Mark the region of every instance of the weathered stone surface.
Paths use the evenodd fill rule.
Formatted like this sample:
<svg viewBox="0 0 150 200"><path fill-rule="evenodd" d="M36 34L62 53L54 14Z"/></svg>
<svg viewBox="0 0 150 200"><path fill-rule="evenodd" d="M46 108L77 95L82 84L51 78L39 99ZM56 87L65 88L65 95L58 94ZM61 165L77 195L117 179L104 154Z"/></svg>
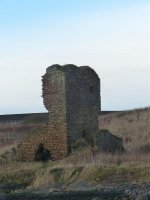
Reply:
<svg viewBox="0 0 150 200"><path fill-rule="evenodd" d="M55 124L56 127L64 126L64 136L62 137L66 137L66 141L67 143L65 152L68 154L71 148L68 148L76 141L81 138L83 133L86 134L92 134L98 131L98 113L100 109L100 82L99 78L93 69L87 66L82 67L78 67L74 65L67 65L63 66L57 65L53 65L47 68L46 73L43 77L43 98L44 104L47 109L49 113L49 125ZM54 126L53 132L57 135L56 130ZM65 131L66 127L66 133Z"/></svg>
<svg viewBox="0 0 150 200"><path fill-rule="evenodd" d="M67 137L64 137L66 133L63 128L64 127L55 127L55 132L53 131L54 129L48 125L47 126L36 129L31 132L28 136L24 138L20 144L18 145L17 152L19 159L24 161L29 160L27 161L32 161L36 160L35 156L40 144L43 144L44 148L48 150L49 150L51 157L52 160L59 160L66 156L67 154L66 150L67 148L67 140L66 142Z"/></svg>
<svg viewBox="0 0 150 200"><path fill-rule="evenodd" d="M71 64L62 66L58 65L53 65L47 68L46 73L42 78L42 85L43 91L42 95L44 104L49 113L49 118L47 126L37 131L41 134L32 133L29 137L25 138L19 146L19 155L25 160L34 160L39 145L42 144L50 153L52 159L55 160L61 159L70 153L71 149L71 145L85 136L95 134L98 130L98 115L100 108L100 80L98 76L93 69L87 66L78 67Z"/></svg>
<svg viewBox="0 0 150 200"><path fill-rule="evenodd" d="M106 129L102 129L100 130L99 130L96 141L97 146L99 151L104 152L116 153L117 152L123 152L124 150L123 143L123 139L112 134L107 130Z"/></svg>

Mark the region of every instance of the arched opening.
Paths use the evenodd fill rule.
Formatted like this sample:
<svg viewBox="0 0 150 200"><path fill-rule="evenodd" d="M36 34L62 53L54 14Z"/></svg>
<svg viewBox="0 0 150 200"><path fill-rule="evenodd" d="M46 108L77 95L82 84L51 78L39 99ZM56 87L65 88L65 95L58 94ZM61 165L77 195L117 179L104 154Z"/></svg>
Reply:
<svg viewBox="0 0 150 200"><path fill-rule="evenodd" d="M45 161L51 160L51 158L50 151L48 149L44 148L44 144L40 143L38 146L37 151L35 153L35 160L38 161L47 162Z"/></svg>

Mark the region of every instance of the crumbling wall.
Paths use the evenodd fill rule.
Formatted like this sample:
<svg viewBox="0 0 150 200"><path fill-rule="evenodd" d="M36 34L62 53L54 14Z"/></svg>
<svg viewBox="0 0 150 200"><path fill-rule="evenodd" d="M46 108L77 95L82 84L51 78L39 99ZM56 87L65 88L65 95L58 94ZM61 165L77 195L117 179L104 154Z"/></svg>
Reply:
<svg viewBox="0 0 150 200"><path fill-rule="evenodd" d="M46 73L42 78L42 85L43 93L42 91L43 102L49 114L48 125L44 128L39 129L38 132L33 133L28 137L20 144L19 149L20 154L24 160L35 160L35 154L39 145L43 144L45 148L49 151L53 160L61 159L67 155L71 149L70 148L73 143L84 136L96 133L98 130L98 113L100 109L100 81L98 76L92 68L86 66L82 67L78 67L74 65L67 65L63 66L57 65L53 65L47 68Z"/></svg>
<svg viewBox="0 0 150 200"><path fill-rule="evenodd" d="M66 108L65 87L65 80L64 71L62 67L63 66L55 65L50 66L52 67L47 68L46 73L42 78L43 86L42 84L43 91L42 95L43 97L43 101L45 106L48 111L49 115L48 126L48 133L50 136L50 141L51 149L56 152L55 153L57 158L60 157L60 158L65 155L67 155L67 150L68 152L67 145L67 140L68 134L67 134L66 113Z"/></svg>
<svg viewBox="0 0 150 200"><path fill-rule="evenodd" d="M66 136L65 138L64 135L66 134L66 130L63 129L63 127L49 127L47 124L47 126L39 128L34 130L27 136L26 136L18 146L17 151L17 156L20 160L25 161L34 161L35 159L36 152L40 144L43 144L44 148L48 150L49 150L51 157L52 160L59 160L63 158L67 155L67 150L66 152L67 146ZM55 133L54 131L51 131L55 129ZM57 132L57 136L56 134Z"/></svg>
<svg viewBox="0 0 150 200"><path fill-rule="evenodd" d="M19 147L18 146L20 158L21 156L23 160L30 160L30 161L35 159L35 154L40 144L43 144L45 148L49 151L53 160L57 160L61 159L67 155L68 148L67 143L67 133L66 116L65 111L66 113L65 94L65 88L64 90L65 84L64 73L62 69L59 65L55 65L48 68L47 67L46 73L42 78L42 85L43 93L42 91L43 101L45 106L48 111L49 115L48 123L46 127L36 130L23 140Z"/></svg>
<svg viewBox="0 0 150 200"><path fill-rule="evenodd" d="M68 133L70 137L70 144L81 138L84 135L95 134L98 130L98 113L100 109L100 80L98 76L95 72L94 70L87 66L77 67L73 65L69 66L67 66L65 71L66 87L65 86L66 94L66 119L68 126Z"/></svg>
<svg viewBox="0 0 150 200"><path fill-rule="evenodd" d="M57 65L53 65L47 69L46 73L43 77L43 99L45 107L49 110L49 124L55 124L58 126L64 126L65 124L66 130L66 135L63 136L68 138L65 140L68 142L67 146L71 146L76 141L80 139L85 135L95 134L98 130L98 115L100 108L100 80L98 76L93 69L87 66L78 67L71 64L63 66ZM53 130L56 134L55 130Z"/></svg>

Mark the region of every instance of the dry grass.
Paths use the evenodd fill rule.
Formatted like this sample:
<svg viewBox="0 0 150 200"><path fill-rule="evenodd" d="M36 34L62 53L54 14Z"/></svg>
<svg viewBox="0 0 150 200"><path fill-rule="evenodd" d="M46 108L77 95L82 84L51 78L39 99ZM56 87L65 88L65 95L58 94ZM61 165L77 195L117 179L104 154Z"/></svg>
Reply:
<svg viewBox="0 0 150 200"><path fill-rule="evenodd" d="M145 153L128 153L118 154L100 153L96 153L94 152L90 149L85 149L85 150L69 157L61 161L57 164L57 167L61 167L76 166L76 167L81 166L93 165L104 166L109 165L107 166L114 165L127 165L132 164L141 165L145 165L149 166L150 164L150 158L149 154Z"/></svg>
<svg viewBox="0 0 150 200"><path fill-rule="evenodd" d="M140 181L145 182L150 180L150 158L148 154L139 155L135 154L126 154L128 153L118 155L95 153L90 149L86 149L79 153L71 156L61 161L53 162L55 161L50 161L46 163L36 162L27 162L29 163L21 162L9 162L1 164L0 177L0 182L7 183L15 183L25 185L29 189L36 189L51 185L52 184L56 183L62 184L66 187L69 185L78 181L85 181L90 182L94 184L104 184L102 183L112 184L110 183L120 184L128 182L135 182Z"/></svg>
<svg viewBox="0 0 150 200"><path fill-rule="evenodd" d="M3 151L3 149L6 149L10 147L11 149L11 146L15 146L15 144L20 142L26 135L30 133L30 131L36 128L38 128L42 126L43 125L35 124L7 124L9 125L2 124L4 125L0 125L0 151Z"/></svg>
<svg viewBox="0 0 150 200"><path fill-rule="evenodd" d="M145 145L150 144L150 107L147 108L134 110L121 112L117 113L113 113L105 115L99 117L99 124L100 128L108 129L112 134L123 137L123 142L125 147L127 151L134 152L140 152L141 148Z"/></svg>
<svg viewBox="0 0 150 200"><path fill-rule="evenodd" d="M0 156L4 155L6 152L10 152L12 149L13 148L14 148L18 145L14 143L15 144L5 145L1 148L0 149Z"/></svg>
<svg viewBox="0 0 150 200"><path fill-rule="evenodd" d="M8 183L19 184L26 186L30 185L35 177L35 174L39 169L41 165L41 163L27 163L13 162L9 162L2 165L1 164L0 177L0 182L4 183Z"/></svg>
<svg viewBox="0 0 150 200"><path fill-rule="evenodd" d="M114 134L123 137L123 140L126 151L124 154L114 154L99 153L89 148L87 148L65 159L58 162L39 163L35 163L10 162L7 161L1 164L0 177L0 182L12 182L24 184L30 188L37 188L42 187L48 185L52 183L61 183L66 186L77 181L88 181L96 183L111 182L123 183L131 181L150 181L150 150L150 107L145 109L116 113L108 114L100 117L100 128L107 129ZM3 149L3 152L10 150L8 149Z"/></svg>

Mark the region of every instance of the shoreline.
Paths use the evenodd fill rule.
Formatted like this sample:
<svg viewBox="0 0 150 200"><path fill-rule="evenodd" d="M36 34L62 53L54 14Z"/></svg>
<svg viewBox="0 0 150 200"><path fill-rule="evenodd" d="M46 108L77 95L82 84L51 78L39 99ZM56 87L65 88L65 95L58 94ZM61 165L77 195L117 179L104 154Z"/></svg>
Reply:
<svg viewBox="0 0 150 200"><path fill-rule="evenodd" d="M75 200L108 200L137 200L149 200L150 198L150 182L148 183L134 184L134 183L111 186L101 187L101 188L97 185L94 187L90 189L90 187L81 187L81 190L75 190L77 189L74 184L74 191L72 186L72 190L67 190L70 188L66 188L66 190L58 189L58 187L53 188L53 191L51 192L44 191L44 187L42 190L38 189L34 191L25 189L20 192L14 191L11 190L9 193L0 192L0 200L31 200Z"/></svg>

